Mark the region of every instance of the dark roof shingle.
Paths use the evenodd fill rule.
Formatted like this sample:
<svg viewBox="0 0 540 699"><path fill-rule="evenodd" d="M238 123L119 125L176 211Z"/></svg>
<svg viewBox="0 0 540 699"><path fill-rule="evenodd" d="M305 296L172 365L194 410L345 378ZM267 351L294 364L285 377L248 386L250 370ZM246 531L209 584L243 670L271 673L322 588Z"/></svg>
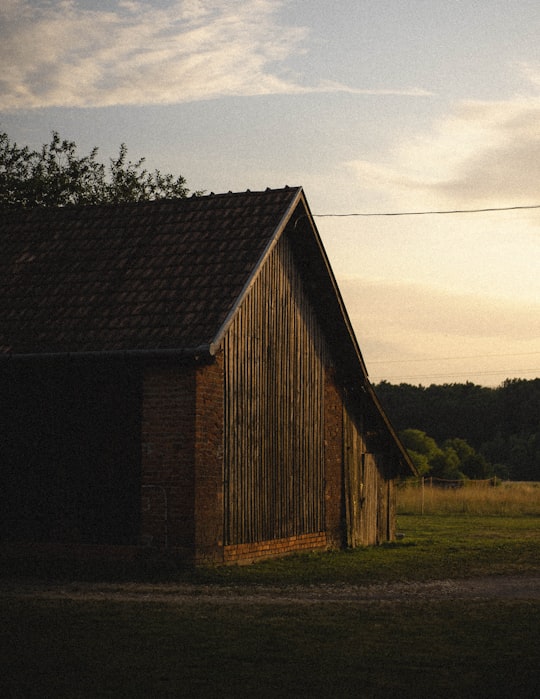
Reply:
<svg viewBox="0 0 540 699"><path fill-rule="evenodd" d="M135 350L194 349L211 343L238 299L244 287L300 192L299 188L280 189L128 204L49 209L15 210L0 213L0 290L3 302L0 306L0 353L11 354L102 352Z"/></svg>

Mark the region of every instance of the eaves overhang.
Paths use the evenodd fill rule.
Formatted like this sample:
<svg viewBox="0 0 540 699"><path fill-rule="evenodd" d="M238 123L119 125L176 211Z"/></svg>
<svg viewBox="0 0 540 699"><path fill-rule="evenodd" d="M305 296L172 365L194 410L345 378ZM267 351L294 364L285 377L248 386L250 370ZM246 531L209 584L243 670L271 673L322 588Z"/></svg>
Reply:
<svg viewBox="0 0 540 699"><path fill-rule="evenodd" d="M327 311L323 320L333 341L334 351L338 358L337 374L351 393L360 393L366 396L379 416L400 461L406 470L416 475L415 466L384 410L369 379L368 371L348 313L319 233L303 191L301 191L299 200L303 205L303 212L293 220L293 231L304 225L309 225L311 236L302 237L302 245L311 240L316 247L309 259L315 262L319 260L319 270L309 269L322 281L318 290L326 289L326 296ZM299 248L303 249L299 243Z"/></svg>
<svg viewBox="0 0 540 699"><path fill-rule="evenodd" d="M385 428L391 437L396 449L402 463L411 473L410 475L418 476L417 470L408 452L401 441L396 431L388 417L371 383L367 380L366 385L367 392L371 399L373 404L382 420Z"/></svg>
<svg viewBox="0 0 540 699"><path fill-rule="evenodd" d="M196 347L188 348L123 349L82 351L52 351L27 353L23 352L8 352L0 353L0 363L12 361L18 362L43 360L48 361L72 359L87 360L127 359L146 360L178 360L211 358L213 354L211 344L204 344Z"/></svg>

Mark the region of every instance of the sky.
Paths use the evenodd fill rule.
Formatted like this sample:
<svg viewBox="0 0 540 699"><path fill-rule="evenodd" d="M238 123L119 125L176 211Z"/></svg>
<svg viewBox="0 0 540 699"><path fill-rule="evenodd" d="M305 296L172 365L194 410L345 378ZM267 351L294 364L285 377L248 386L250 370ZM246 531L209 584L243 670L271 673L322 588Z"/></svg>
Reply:
<svg viewBox="0 0 540 699"><path fill-rule="evenodd" d="M36 148L50 140L52 130L77 143L81 155L98 145L100 159L106 162L126 142L131 160L146 157L146 167L185 176L191 190L220 192L302 185L347 308L372 381L418 384L467 382L496 387L508 379L540 377L540 207L540 162L540 8L536 0L153 0L2 0L0 7L0 127L14 142Z"/></svg>

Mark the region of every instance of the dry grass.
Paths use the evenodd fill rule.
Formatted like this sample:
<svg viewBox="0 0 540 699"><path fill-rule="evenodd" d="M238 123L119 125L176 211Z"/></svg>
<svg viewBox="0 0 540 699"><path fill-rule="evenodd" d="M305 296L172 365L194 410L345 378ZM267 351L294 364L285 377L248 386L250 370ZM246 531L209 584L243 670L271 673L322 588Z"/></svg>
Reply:
<svg viewBox="0 0 540 699"><path fill-rule="evenodd" d="M446 488L426 483L423 488L420 480L406 483L399 487L397 499L398 513L403 514L456 514L463 513L475 515L524 516L540 516L540 482L504 482L494 486L484 482L470 482L461 487Z"/></svg>

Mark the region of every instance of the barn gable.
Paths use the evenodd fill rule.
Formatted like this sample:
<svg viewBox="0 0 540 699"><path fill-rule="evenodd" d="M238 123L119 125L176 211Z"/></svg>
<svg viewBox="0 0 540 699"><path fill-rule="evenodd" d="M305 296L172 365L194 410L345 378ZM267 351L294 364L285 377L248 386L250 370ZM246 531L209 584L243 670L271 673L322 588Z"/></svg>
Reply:
<svg viewBox="0 0 540 699"><path fill-rule="evenodd" d="M325 337L305 290L287 236L282 236L270 253L234 317L223 341L226 389L225 422L225 483L226 543L238 544L324 531L324 365L329 361ZM255 500L251 495L252 489L259 495Z"/></svg>
<svg viewBox="0 0 540 699"><path fill-rule="evenodd" d="M8 482L6 535L55 537L107 543L145 543L187 555L199 562L240 562L296 550L374 543L392 538L394 530L394 479L413 467L371 388L362 356L302 190L289 188L147 203L2 213L0 236L5 254L0 263L0 283L9 302L0 307L0 380L4 398L0 412L0 429L16 435L1 455L4 481ZM55 525L40 527L36 520L22 526L20 513L33 508ZM79 474L92 481L92 472L108 475L81 494ZM35 499L36 482L50 483L45 503ZM20 496L16 482L22 472L33 497ZM14 418L14 397L22 388L26 402ZM31 424L35 429L23 449L23 433ZM48 419L36 419L36 397ZM48 385L70 387L67 391L43 389ZM93 518L80 513L94 507ZM88 442L84 454L77 446ZM74 396L69 403L60 394Z"/></svg>

